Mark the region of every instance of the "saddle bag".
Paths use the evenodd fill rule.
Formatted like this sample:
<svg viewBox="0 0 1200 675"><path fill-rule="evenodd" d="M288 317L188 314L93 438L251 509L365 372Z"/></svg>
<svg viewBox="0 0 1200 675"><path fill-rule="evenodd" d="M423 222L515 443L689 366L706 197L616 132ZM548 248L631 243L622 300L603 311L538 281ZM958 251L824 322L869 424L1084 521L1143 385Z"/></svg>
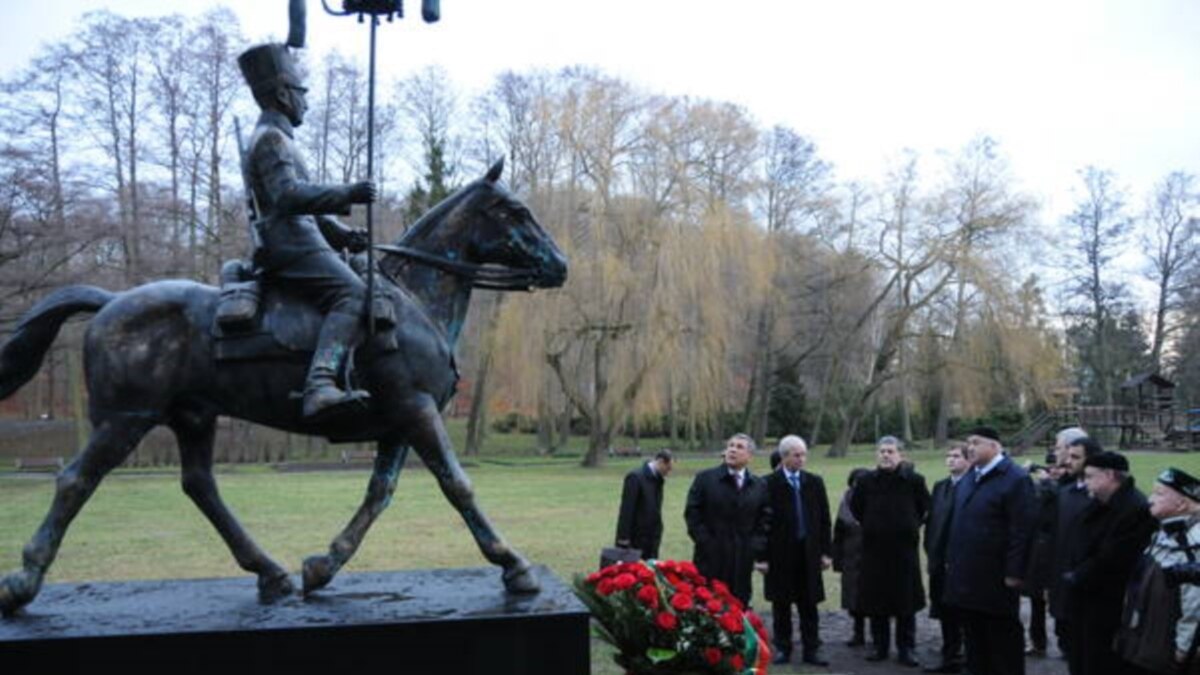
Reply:
<svg viewBox="0 0 1200 675"><path fill-rule="evenodd" d="M253 328L260 307L261 291L259 282L253 278L245 261L233 260L226 263L222 268L221 277L222 284L215 319L221 330L229 332L243 332Z"/></svg>

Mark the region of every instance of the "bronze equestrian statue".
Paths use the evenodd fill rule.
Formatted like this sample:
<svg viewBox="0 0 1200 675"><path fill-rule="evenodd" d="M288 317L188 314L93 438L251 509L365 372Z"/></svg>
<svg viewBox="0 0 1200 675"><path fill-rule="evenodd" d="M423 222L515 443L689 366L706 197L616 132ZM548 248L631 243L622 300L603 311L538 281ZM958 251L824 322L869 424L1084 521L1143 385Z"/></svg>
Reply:
<svg viewBox="0 0 1200 675"><path fill-rule="evenodd" d="M474 499L470 482L456 459L440 414L454 394L458 376L453 354L474 288L517 290L561 287L567 276L566 259L526 206L499 184L502 162L428 212L394 245L381 247L380 284L387 292L389 318L373 336L364 331L362 280L333 250L364 247L363 237L326 215L375 198L371 184L311 186L292 144L291 132L304 116L304 94L289 54L281 45L253 48L238 60L263 110L246 159L246 173L260 214L262 299L254 329L241 333L222 330L214 320L219 302L218 289L186 280L163 280L116 293L83 284L59 289L33 306L0 351L0 401L33 378L62 324L75 313L93 312L83 346L92 433L88 443L59 475L51 508L23 552L23 567L0 580L0 613L11 615L36 597L69 525L106 474L121 464L150 429L162 424L174 431L180 450L183 489L219 532L242 568L257 575L260 601L268 602L295 592L287 571L256 544L220 498L212 469L216 421L222 414L295 433L324 436L337 441L375 441L376 460L362 504L326 553L308 557L301 568L304 593L324 587L354 554L372 523L388 504L410 448L415 449L464 520L486 560L501 567L506 589L519 594L539 590L528 561L498 535ZM336 380L354 346L355 382L339 389Z"/></svg>

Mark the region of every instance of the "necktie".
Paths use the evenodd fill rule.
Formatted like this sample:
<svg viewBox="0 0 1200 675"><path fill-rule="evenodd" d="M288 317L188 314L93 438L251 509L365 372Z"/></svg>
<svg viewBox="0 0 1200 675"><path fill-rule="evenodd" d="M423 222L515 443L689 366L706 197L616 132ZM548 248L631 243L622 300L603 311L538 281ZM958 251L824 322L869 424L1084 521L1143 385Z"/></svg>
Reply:
<svg viewBox="0 0 1200 675"><path fill-rule="evenodd" d="M743 474L739 472L735 472L734 474L736 486L739 491L742 489L744 478Z"/></svg>
<svg viewBox="0 0 1200 675"><path fill-rule="evenodd" d="M800 492L800 481L799 474L789 474L789 480L792 487L794 508L796 515L796 536L797 540L804 540L807 534L806 523Z"/></svg>

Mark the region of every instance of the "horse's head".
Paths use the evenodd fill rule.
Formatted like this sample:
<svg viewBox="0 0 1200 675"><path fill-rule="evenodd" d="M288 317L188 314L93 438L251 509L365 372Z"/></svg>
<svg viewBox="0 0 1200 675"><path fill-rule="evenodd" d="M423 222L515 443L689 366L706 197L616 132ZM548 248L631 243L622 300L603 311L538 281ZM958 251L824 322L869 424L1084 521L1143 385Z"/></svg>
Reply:
<svg viewBox="0 0 1200 675"><path fill-rule="evenodd" d="M475 287L496 290L527 290L559 287L566 281L568 262L555 243L538 222L528 207L499 183L504 163L500 160L481 178L467 185L423 216L395 246L380 246L381 249L468 279Z"/></svg>

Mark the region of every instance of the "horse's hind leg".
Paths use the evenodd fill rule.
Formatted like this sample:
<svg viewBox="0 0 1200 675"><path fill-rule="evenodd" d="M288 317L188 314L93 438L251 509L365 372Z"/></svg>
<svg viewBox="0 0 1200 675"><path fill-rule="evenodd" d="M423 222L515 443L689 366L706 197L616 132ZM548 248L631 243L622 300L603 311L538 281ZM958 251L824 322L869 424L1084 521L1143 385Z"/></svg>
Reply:
<svg viewBox="0 0 1200 675"><path fill-rule="evenodd" d="M304 593L321 588L328 584L340 568L354 555L371 525L389 504L395 489L409 449L407 445L381 442L378 447L373 470L363 502L343 531L334 539L327 554L310 556L304 560L302 577Z"/></svg>
<svg viewBox="0 0 1200 675"><path fill-rule="evenodd" d="M257 575L260 601L271 602L293 593L294 589L285 569L264 552L242 527L220 497L212 470L212 462L216 423L215 416L197 414L176 414L169 423L180 445L183 490L207 518L224 540L241 568Z"/></svg>
<svg viewBox="0 0 1200 675"><path fill-rule="evenodd" d="M50 509L41 525L23 551L23 567L0 580L0 612L8 616L34 599L39 591L45 575L56 555L69 525L92 494L103 477L125 459L157 421L149 416L114 414L96 424L88 444L58 476L55 495Z"/></svg>
<svg viewBox="0 0 1200 675"><path fill-rule="evenodd" d="M431 405L421 411L410 435L410 440L425 464L435 476L443 493L463 518L484 557L490 562L503 568L502 578L508 591L515 593L533 593L541 590L529 562L499 536L482 510L476 505L472 486L453 452L449 437L437 409Z"/></svg>

